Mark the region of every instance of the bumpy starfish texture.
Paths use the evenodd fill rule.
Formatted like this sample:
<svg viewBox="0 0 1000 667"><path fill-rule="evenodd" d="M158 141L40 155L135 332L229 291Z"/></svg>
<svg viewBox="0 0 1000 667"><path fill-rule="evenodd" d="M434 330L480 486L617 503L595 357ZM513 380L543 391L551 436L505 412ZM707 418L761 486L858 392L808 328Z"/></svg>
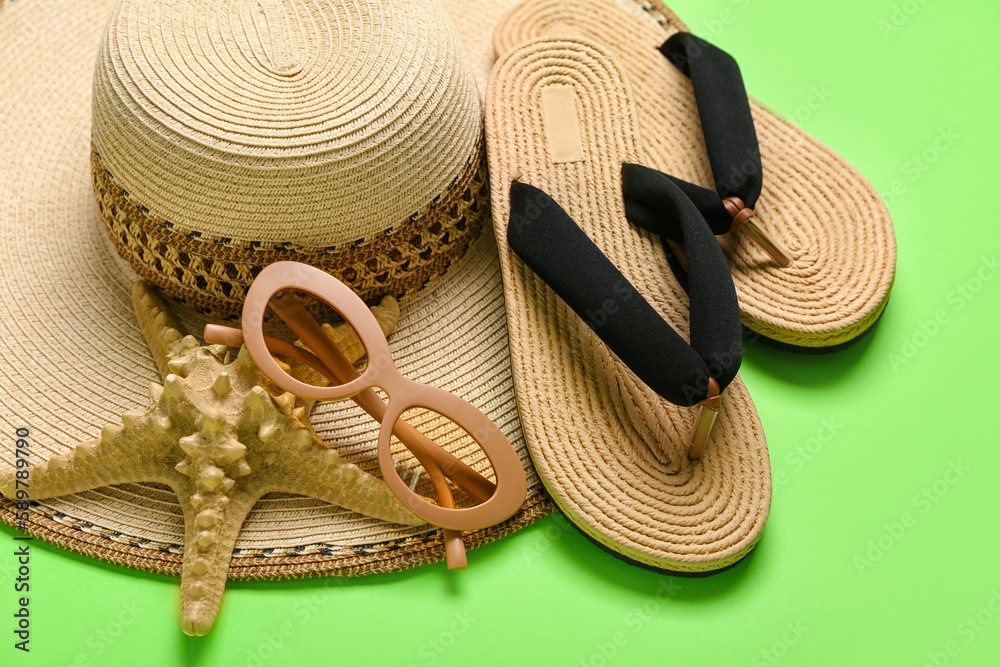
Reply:
<svg viewBox="0 0 1000 667"><path fill-rule="evenodd" d="M234 359L225 345L201 346L193 336L185 336L179 323L149 285L139 282L133 292L133 303L143 332L161 374L164 384L150 383L150 405L145 412L129 411L122 415L122 426L105 426L99 440L80 444L70 453L36 465L31 474L32 499L37 500L76 493L105 486L139 482L159 482L172 488L183 510L185 527L180 610L182 631L190 635L204 635L211 629L219 610L234 546L241 527L256 502L268 492L282 492L313 497L363 514L399 524L416 525L425 523L404 507L381 480L340 459L337 452L324 446L308 422L313 403L281 390L261 373L244 346ZM324 329L353 361L365 353L350 326ZM390 297L372 310L387 334L398 320L398 307ZM15 470L0 471L0 490L8 497L14 497ZM304 381L321 382L312 369L296 364L288 370Z"/></svg>

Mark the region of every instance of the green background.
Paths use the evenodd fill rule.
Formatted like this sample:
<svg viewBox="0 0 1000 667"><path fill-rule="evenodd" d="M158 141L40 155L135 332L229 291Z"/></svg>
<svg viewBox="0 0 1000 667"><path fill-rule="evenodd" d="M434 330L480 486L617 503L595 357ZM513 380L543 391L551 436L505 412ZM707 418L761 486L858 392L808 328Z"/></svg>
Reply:
<svg viewBox="0 0 1000 667"><path fill-rule="evenodd" d="M466 664L904 665L1000 665L1000 539L997 492L1000 451L995 434L998 323L1000 234L996 181L1000 6L994 2L844 0L828 3L763 0L676 0L672 6L695 32L735 54L750 92L855 163L885 197L895 223L899 257L893 296L876 332L848 350L826 356L804 356L748 343L742 372L766 428L775 482L771 517L755 553L730 571L697 580L671 577L634 568L598 550L556 515L470 555L470 570L452 574L442 565L354 580L326 578L290 582L230 583L219 619L209 637L192 639L179 632L176 580L103 564L35 541L32 545L32 653L13 650L12 627L15 530L2 527L0 565L3 580L0 665L277 665L361 663L395 665Z"/></svg>

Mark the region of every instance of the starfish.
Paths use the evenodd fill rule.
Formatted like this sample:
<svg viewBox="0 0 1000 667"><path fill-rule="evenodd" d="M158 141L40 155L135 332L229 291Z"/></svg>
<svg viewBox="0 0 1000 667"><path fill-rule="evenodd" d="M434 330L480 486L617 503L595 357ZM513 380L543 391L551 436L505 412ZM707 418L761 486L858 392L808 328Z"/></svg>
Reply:
<svg viewBox="0 0 1000 667"><path fill-rule="evenodd" d="M229 348L221 345L202 346L193 336L185 335L177 319L148 284L138 281L131 296L143 334L156 361L163 383L150 383L150 405L144 412L128 411L122 415L122 426L106 426L97 440L79 444L70 452L33 466L30 479L32 501L67 495L105 486L141 482L157 482L171 487L181 505L185 525L180 612L182 630L189 635L204 635L211 629L219 610L235 543L242 525L257 501L268 492L281 492L312 497L389 522L412 525L425 523L402 505L382 480L367 474L323 444L308 421L314 403L281 390L261 373L244 346L233 359ZM364 349L349 325L323 328L353 362L364 356ZM371 309L387 334L398 318L398 305L390 297ZM0 491L9 498L15 497L15 469L0 470ZM326 383L311 369L295 362L286 369L303 381Z"/></svg>

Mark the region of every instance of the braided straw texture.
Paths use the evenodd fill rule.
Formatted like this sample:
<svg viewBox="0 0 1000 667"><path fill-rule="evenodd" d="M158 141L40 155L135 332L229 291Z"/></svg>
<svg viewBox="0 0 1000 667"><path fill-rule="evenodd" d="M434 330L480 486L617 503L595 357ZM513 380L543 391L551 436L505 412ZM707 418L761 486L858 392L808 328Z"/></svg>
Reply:
<svg viewBox="0 0 1000 667"><path fill-rule="evenodd" d="M503 271L515 384L524 432L536 469L562 512L591 538L629 558L654 567L693 572L718 569L739 560L750 551L760 537L770 506L771 484L766 440L754 406L740 378L725 391L722 409L703 459L693 463L685 456L697 409L677 407L659 398L619 361L578 316L506 246L506 230L510 216L509 187L515 179L549 192L648 301L683 337L688 335L688 299L669 271L660 242L626 222L620 188L622 163L643 161L636 112L628 85L610 53L584 39L552 38L523 43L498 62L490 78L486 106L487 149L490 165L493 214ZM573 161L556 161L545 131L543 90L569 86L573 92L583 158ZM554 122L561 126L575 122L568 112Z"/></svg>
<svg viewBox="0 0 1000 667"><path fill-rule="evenodd" d="M125 189L117 185L95 149L90 156L95 196L109 236L116 250L140 276L160 286L167 294L199 310L222 316L238 316L250 284L263 267L278 261L299 261L323 269L350 285L361 298L372 305L388 293L401 300L445 272L452 262L463 255L474 238L480 233L488 216L489 196L484 152L481 144L453 185L420 214L415 214L406 222L366 243L353 244L343 249L298 246L288 243L235 242L231 239L213 238L151 215L144 205L135 201Z"/></svg>
<svg viewBox="0 0 1000 667"><path fill-rule="evenodd" d="M870 183L847 161L791 123L750 100L764 168L763 191L756 207L757 219L795 258L787 269L776 265L746 234L738 233L719 238L731 266L745 325L769 338L802 347L825 347L845 343L861 334L877 320L888 300L895 272L896 245L891 220L884 204ZM648 165L691 182L715 188L691 82L656 49L671 35L688 28L660 2L642 3L645 17L616 3L596 0L527 0L504 17L493 35L497 54L505 53L526 41L543 36L564 35L587 37L609 49L634 88Z"/></svg>
<svg viewBox="0 0 1000 667"><path fill-rule="evenodd" d="M116 254L106 234L92 187L91 106L94 62L113 3L109 0L81 3L43 0L0 5L0 88L5 94L0 110L0 141L6 157L0 162L0 232L6 240L0 250L0 431L0 466L15 466L14 430L29 427L31 461L47 460L97 436L104 426L119 423L121 412L144 408L149 384L159 373L133 313L131 293L136 274ZM528 476L528 494L522 510L503 524L467 535L471 548L492 541L549 513L553 509L531 464L519 422L513 390L499 260L492 233L482 233L441 276L407 296L398 325L388 339L399 368L407 377L452 391L475 405L499 425L518 451ZM240 533L229 575L235 579L281 578L325 574L355 575L401 569L444 559L439 530L427 527L408 528L382 522L309 498L272 493L257 504ZM33 504L29 531L40 539L108 562L169 574L180 573L183 526L181 509L168 489L154 484L133 484L104 488ZM318 404L311 419L319 436L349 461L378 476L375 446L379 426L350 401ZM465 166L479 139L478 120L469 144L454 161L454 173L434 189L441 193ZM177 307L177 315L188 332L200 332L210 319L189 308ZM472 467L489 470L482 453L465 449L454 452ZM11 525L16 521L11 501L0 501L0 520ZM432 179L432 163L422 174L409 184ZM440 442L450 442L450 433L440 433Z"/></svg>
<svg viewBox="0 0 1000 667"><path fill-rule="evenodd" d="M265 264L281 259L296 259L333 270L371 303L387 293L402 298L439 274L466 249L482 224L485 179L481 170L481 104L458 34L437 2L392 0L333 1L313 5L283 1L124 0L115 7L102 40L94 75L92 136L95 188L115 248L138 273L191 306L229 316L237 313L249 283Z"/></svg>

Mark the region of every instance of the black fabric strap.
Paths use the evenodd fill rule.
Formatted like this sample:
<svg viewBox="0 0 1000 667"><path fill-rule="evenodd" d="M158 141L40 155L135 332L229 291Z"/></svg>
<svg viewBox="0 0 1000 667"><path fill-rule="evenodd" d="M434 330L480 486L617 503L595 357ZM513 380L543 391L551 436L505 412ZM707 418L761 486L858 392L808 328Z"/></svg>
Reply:
<svg viewBox="0 0 1000 667"><path fill-rule="evenodd" d="M749 209L753 209L761 193L763 174L756 132L744 83L737 63L728 53L689 33L675 33L660 47L660 51L692 81L707 150L719 198L739 197Z"/></svg>
<svg viewBox="0 0 1000 667"><path fill-rule="evenodd" d="M668 219L661 227L675 229L686 246L689 260L691 336L690 344L674 331L558 204L542 190L516 181L511 185L511 217L507 233L509 245L533 271L553 289L636 375L660 396L677 405L691 406L706 398L710 378L714 378L723 390L735 377L742 359L742 336L737 298L729 269L716 240L692 202L667 178L661 192Z"/></svg>
<svg viewBox="0 0 1000 667"><path fill-rule="evenodd" d="M743 228L779 267L788 267L795 257L776 238L756 223L754 210L762 190L763 173L758 142L750 106L739 69L734 59L723 51L688 33L676 33L659 48L669 60L691 79L698 108L706 147L715 182L716 192L669 175L665 177L694 203L715 235L723 235ZM631 222L654 231L667 223L671 205L663 200L664 194L660 179L655 178L651 169L647 173L636 173L624 183L626 215ZM677 230L663 229L664 234L676 241Z"/></svg>
<svg viewBox="0 0 1000 667"><path fill-rule="evenodd" d="M694 204L701 213L715 236L729 233L733 220L715 191L695 185L642 165L627 165L623 170L623 192L625 196L626 217L634 224L676 242L682 242L680 227L671 216L672 204L669 200L671 189L666 183L682 191Z"/></svg>

